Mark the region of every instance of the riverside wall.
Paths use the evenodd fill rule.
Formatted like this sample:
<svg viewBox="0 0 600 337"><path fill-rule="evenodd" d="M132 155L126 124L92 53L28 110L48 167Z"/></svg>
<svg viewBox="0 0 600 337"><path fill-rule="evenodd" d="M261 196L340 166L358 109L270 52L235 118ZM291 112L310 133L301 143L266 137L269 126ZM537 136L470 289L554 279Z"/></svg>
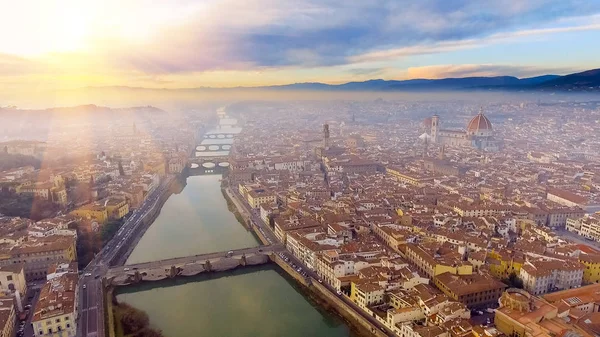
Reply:
<svg viewBox="0 0 600 337"><path fill-rule="evenodd" d="M275 254L271 254L270 259L274 262L280 267L287 272L287 274L294 278L298 282L306 287L310 286L309 285L305 277L303 276L294 269L279 256L280 255Z"/></svg>
<svg viewBox="0 0 600 337"><path fill-rule="evenodd" d="M338 314L361 330L370 335L385 337L388 335L372 324L351 307L350 307L335 294L330 291L324 286L318 282L312 282L309 289L332 306Z"/></svg>

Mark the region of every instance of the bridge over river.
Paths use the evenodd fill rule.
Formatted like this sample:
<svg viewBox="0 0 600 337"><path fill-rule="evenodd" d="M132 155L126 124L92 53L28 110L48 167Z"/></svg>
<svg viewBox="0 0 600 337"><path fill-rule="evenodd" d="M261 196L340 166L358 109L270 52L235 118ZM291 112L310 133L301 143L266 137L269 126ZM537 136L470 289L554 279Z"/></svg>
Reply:
<svg viewBox="0 0 600 337"><path fill-rule="evenodd" d="M259 265L266 263L270 260L269 255L284 250L284 245L277 244L220 252L203 254L162 260L129 265L109 269L106 275L108 283L115 286L134 284L143 281L156 281L179 276L191 276L206 272L214 272L230 270L243 266Z"/></svg>

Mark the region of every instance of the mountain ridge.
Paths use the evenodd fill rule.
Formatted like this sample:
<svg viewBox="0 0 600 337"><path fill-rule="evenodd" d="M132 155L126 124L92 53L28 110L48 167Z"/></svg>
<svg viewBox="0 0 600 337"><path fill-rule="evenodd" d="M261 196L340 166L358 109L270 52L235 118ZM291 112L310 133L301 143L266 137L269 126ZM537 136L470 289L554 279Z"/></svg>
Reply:
<svg viewBox="0 0 600 337"><path fill-rule="evenodd" d="M592 91L600 91L600 68L566 75L556 75L550 74L531 77L520 78L513 76L487 76L453 77L437 79L428 79L422 78L403 80L393 80L373 79L362 81L355 81L338 84L330 84L318 82L300 82L288 84L250 87L246 86L228 87L224 88L203 86L199 87L170 89L166 88L153 88L118 86L87 87L84 89L94 89L98 90L107 89L174 91L219 90L303 90L326 91L408 91L471 90L490 90L494 89L503 90L523 90Z"/></svg>

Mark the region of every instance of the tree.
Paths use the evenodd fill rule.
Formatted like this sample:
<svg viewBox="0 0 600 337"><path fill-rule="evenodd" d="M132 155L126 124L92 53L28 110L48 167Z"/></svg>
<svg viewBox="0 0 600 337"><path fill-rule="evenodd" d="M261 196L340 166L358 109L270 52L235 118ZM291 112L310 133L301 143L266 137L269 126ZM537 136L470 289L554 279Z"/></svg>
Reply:
<svg viewBox="0 0 600 337"><path fill-rule="evenodd" d="M502 279L502 281L510 287L512 288L516 288L523 289L523 281L520 279L518 277L515 272L512 272L509 276L508 278Z"/></svg>
<svg viewBox="0 0 600 337"><path fill-rule="evenodd" d="M149 318L147 314L143 311L137 309L126 304L121 304L122 309L121 320L123 327L124 333L129 334L136 333L148 327L149 323Z"/></svg>

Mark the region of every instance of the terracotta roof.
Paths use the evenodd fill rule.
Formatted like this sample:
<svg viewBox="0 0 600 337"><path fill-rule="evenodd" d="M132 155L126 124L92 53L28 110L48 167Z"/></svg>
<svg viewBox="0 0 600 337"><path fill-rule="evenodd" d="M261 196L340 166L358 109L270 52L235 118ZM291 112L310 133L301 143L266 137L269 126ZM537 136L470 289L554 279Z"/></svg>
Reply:
<svg viewBox="0 0 600 337"><path fill-rule="evenodd" d="M472 118L467 127L467 131L472 132L476 132L480 130L492 130L492 125L488 118L484 115L482 111L480 110L479 114Z"/></svg>

